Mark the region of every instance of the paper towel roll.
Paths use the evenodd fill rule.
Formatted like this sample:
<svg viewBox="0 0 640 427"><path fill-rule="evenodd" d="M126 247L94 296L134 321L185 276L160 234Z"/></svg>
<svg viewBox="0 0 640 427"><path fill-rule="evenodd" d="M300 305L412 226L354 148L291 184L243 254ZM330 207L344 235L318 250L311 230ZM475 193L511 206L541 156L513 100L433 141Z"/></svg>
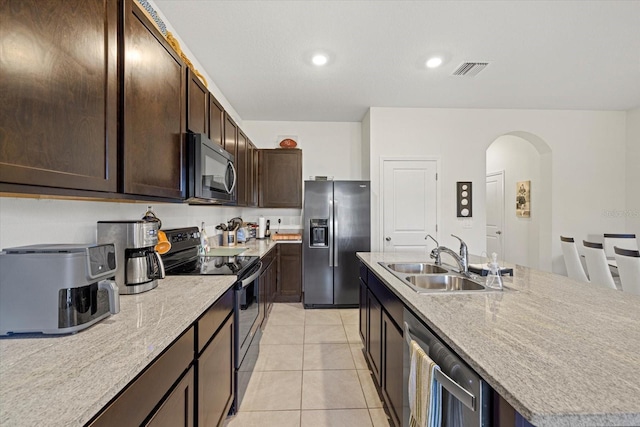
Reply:
<svg viewBox="0 0 640 427"><path fill-rule="evenodd" d="M259 217L258 226L258 239L264 239L265 237L266 223L266 219L263 217Z"/></svg>

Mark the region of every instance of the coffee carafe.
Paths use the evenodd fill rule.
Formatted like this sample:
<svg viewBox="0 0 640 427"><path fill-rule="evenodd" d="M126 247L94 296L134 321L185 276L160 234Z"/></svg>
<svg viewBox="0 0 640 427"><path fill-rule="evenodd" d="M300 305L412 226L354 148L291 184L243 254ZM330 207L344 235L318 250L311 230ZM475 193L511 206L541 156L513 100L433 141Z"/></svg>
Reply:
<svg viewBox="0 0 640 427"><path fill-rule="evenodd" d="M156 252L155 247L158 242L158 231L160 227L160 221L149 221L144 219L129 221L98 221L97 243L114 243L116 248L117 271L115 276L115 280L121 294L135 294L150 290L158 286L158 279L165 278L164 266L160 255Z"/></svg>

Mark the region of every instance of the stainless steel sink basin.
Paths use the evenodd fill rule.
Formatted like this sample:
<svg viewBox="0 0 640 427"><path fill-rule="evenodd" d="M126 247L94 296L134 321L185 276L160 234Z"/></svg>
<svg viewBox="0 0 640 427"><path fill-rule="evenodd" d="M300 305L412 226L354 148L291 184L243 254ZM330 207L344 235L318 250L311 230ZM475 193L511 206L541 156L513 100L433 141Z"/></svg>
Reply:
<svg viewBox="0 0 640 427"><path fill-rule="evenodd" d="M448 273L448 270L434 264L428 263L390 263L385 265L387 268L395 272L410 274L441 274Z"/></svg>
<svg viewBox="0 0 640 427"><path fill-rule="evenodd" d="M468 291L483 291L487 289L485 286L479 283L462 276L452 275L414 275L403 278L418 292L445 292Z"/></svg>

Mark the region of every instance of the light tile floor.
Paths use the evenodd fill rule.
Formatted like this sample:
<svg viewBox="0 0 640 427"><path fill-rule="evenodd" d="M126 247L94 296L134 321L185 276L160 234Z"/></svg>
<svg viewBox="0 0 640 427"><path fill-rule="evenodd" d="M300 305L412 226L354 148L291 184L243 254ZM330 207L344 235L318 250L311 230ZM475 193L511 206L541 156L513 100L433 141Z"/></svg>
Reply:
<svg viewBox="0 0 640 427"><path fill-rule="evenodd" d="M236 415L227 419L225 425L229 427L259 426L264 427L322 427L326 426L373 427L387 427L389 424L362 352L362 346L358 331L358 309L321 309L305 310L301 304L278 303L274 305L261 341L255 368L239 411Z"/></svg>

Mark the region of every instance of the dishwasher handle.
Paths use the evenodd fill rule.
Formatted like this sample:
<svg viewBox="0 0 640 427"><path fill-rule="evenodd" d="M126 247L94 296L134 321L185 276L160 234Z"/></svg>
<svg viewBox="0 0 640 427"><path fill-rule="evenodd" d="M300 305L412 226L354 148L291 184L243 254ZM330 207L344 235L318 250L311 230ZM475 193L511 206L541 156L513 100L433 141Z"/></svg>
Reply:
<svg viewBox="0 0 640 427"><path fill-rule="evenodd" d="M476 397L444 373L439 369L436 369L434 372L435 379L451 394L469 409L475 412L476 410ZM406 342L410 346L412 339L413 341L408 323L405 320L404 325L404 330Z"/></svg>

